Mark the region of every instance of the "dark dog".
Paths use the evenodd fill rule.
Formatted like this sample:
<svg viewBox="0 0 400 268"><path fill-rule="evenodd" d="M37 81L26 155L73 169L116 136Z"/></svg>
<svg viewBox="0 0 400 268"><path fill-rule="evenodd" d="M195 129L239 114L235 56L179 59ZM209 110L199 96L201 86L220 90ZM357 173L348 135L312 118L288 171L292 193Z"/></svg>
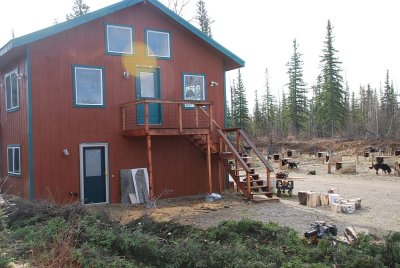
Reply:
<svg viewBox="0 0 400 268"><path fill-rule="evenodd" d="M298 168L298 166L296 166L300 163L299 162L295 163L297 162L288 162L287 165L288 163L288 168L293 169L294 168Z"/></svg>
<svg viewBox="0 0 400 268"><path fill-rule="evenodd" d="M385 174L389 174L391 173L391 169L389 165L382 163L377 163L376 165L375 163L372 167L368 167L371 169L375 169L376 171L377 176L378 174L378 170L381 169L382 169Z"/></svg>

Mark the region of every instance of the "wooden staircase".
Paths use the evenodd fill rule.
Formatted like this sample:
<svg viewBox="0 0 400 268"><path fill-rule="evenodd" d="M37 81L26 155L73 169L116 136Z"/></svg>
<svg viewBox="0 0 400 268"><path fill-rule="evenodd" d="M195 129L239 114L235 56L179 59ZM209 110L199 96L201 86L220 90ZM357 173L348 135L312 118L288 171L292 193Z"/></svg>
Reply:
<svg viewBox="0 0 400 268"><path fill-rule="evenodd" d="M228 174L230 175L237 185L238 189L244 196L250 200L254 200L256 196L263 196L272 197L272 194L270 184L270 174L273 170L273 168L257 149L254 144L241 129L226 129L224 130L218 129L219 139L219 150L220 158ZM254 159L258 158L266 170L266 179L262 179L259 174L255 172ZM236 142L235 147L229 138L227 133L234 134ZM244 152L242 149L241 143L245 143L248 152Z"/></svg>

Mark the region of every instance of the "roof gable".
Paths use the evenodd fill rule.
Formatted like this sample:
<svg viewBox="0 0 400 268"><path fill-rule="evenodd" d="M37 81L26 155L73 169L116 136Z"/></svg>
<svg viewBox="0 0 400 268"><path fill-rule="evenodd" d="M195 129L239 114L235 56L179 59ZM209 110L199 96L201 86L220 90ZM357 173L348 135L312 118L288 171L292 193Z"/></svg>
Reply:
<svg viewBox="0 0 400 268"><path fill-rule="evenodd" d="M174 21L182 26L187 30L195 35L228 58L233 63L231 68L227 69L233 69L244 66L245 62L240 58L217 42L213 39L209 37L184 19L156 0L125 0L98 10L78 17L72 20L66 21L32 33L13 39L10 41L0 49L0 58L11 50L25 45L70 29L89 22L99 18L131 6L141 3L150 3L156 7Z"/></svg>

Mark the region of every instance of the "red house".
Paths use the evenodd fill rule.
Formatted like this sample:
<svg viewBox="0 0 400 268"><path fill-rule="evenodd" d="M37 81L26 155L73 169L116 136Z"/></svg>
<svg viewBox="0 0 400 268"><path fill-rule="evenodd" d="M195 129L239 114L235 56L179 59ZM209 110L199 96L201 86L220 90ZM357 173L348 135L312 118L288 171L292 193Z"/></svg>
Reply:
<svg viewBox="0 0 400 268"><path fill-rule="evenodd" d="M247 161L248 157L241 153L241 144L247 144L267 167L267 179L272 168L241 130L224 129L226 121L226 93L225 72L244 66L244 61L155 0L126 0L91 13L12 40L0 49L1 157L1 176L7 179L1 191L21 196L32 201L49 198L58 202L107 203L119 203L121 198L120 169L144 168L148 169L150 197L155 197L167 189L174 191L168 196L186 196L222 191L227 185L227 172L231 175L245 195L250 198L255 194L268 194L269 186L258 175Z"/></svg>

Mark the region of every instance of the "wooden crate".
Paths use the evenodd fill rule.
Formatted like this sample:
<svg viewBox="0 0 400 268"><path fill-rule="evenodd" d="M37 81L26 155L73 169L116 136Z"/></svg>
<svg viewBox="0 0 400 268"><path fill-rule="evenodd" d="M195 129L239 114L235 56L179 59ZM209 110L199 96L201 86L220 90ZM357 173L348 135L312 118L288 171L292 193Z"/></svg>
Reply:
<svg viewBox="0 0 400 268"><path fill-rule="evenodd" d="M343 162L338 162L335 164L336 172L343 173L351 174L355 174L356 172L356 161L341 161Z"/></svg>

